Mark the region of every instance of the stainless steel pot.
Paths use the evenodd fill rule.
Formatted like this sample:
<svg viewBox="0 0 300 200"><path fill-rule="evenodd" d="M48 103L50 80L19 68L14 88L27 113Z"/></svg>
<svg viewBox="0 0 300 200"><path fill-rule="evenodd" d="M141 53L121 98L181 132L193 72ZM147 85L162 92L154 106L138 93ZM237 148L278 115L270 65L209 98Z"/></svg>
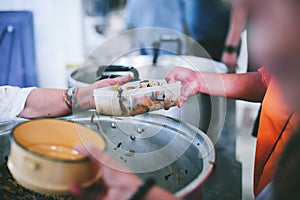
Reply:
<svg viewBox="0 0 300 200"><path fill-rule="evenodd" d="M141 178L144 180L150 177L154 178L159 186L175 194L179 197L183 197L188 199L196 197L199 198L199 192L201 189L201 184L205 181L212 171L215 160L215 153L213 144L209 138L202 132L190 125L171 118L156 114L146 114L133 117L123 117L113 118L94 114L91 118L91 113L87 113L85 118L82 113L80 117L72 116L70 119L83 124L98 131L106 141L106 150L110 155L123 164L127 166Z"/></svg>
<svg viewBox="0 0 300 200"><path fill-rule="evenodd" d="M113 65L133 66L138 71L138 75L141 80L148 79L163 79L166 75L173 67L178 66L184 67L195 70L207 72L226 73L227 69L225 65L221 63L205 58L189 56L160 55L157 59L155 64L153 64L153 56L147 55L141 55L139 56L133 55L123 56L108 63L107 62L92 56L89 57L82 68L73 72L69 78L69 86L85 86L94 82L99 78L99 73L97 76L97 71L104 71L101 66L106 64ZM181 120L201 129L202 131L206 132L215 144L217 140L224 123L226 108L225 99L223 98L200 94L190 98L184 105L182 109L174 108L167 111L159 111L157 113L175 118ZM221 79L216 81L222 84Z"/></svg>
<svg viewBox="0 0 300 200"><path fill-rule="evenodd" d="M87 60L83 67L73 72L68 79L70 86L86 86L95 82L99 77L98 71L104 72L107 67L107 64L111 65L122 66L131 66L138 70L139 77L141 80L146 79L164 79L167 73L172 70L173 67L178 66L200 71L208 72L225 73L227 72L227 67L222 63L218 62L205 58L193 56L185 56L161 55L158 59L157 64L153 64L153 56L147 55L141 55L137 56L125 56L115 60L109 63L102 63L104 66L98 65L99 61Z"/></svg>

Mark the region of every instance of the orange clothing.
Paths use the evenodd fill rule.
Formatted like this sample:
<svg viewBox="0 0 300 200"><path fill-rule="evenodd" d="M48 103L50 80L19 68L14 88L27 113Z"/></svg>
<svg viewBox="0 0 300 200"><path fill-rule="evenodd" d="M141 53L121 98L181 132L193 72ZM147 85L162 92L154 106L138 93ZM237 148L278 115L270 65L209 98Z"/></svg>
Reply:
<svg viewBox="0 0 300 200"><path fill-rule="evenodd" d="M285 104L284 97L279 89L278 83L276 79L267 74L264 68L260 68L259 71L262 77L262 80L267 89L265 96L262 103L262 107L260 119L260 125L258 131L256 150L255 160L254 175L254 193L256 197L266 185L272 180L276 165L280 155L287 142L297 127L297 121L295 116L290 108ZM282 131L282 137L279 136ZM277 146L276 143L277 139L278 141ZM285 129L285 124L287 124Z"/></svg>

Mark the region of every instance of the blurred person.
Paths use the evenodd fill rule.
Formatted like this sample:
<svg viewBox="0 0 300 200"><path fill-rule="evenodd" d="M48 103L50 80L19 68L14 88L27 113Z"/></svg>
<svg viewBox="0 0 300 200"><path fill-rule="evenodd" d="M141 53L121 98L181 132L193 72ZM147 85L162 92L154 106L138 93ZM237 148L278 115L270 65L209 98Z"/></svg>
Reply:
<svg viewBox="0 0 300 200"><path fill-rule="evenodd" d="M130 76L123 77L112 79L107 79L99 81L89 86L78 88L71 88L66 90L62 89L33 88L23 88L8 86L0 86L0 122L14 120L18 117L25 118L50 117L54 117L66 115L71 113L73 109L86 110L90 109L95 108L95 104L93 94L94 89L108 86L118 84L122 84L127 82L130 80Z"/></svg>
<svg viewBox="0 0 300 200"><path fill-rule="evenodd" d="M249 11L247 7L238 0L231 0L231 13L229 29L225 42L221 60L228 68L230 72L235 72L238 65L237 63L238 59L238 47L241 41L241 34L245 27L245 25L248 19Z"/></svg>
<svg viewBox="0 0 300 200"><path fill-rule="evenodd" d="M253 36L252 32L254 28L251 22L251 14L248 6L243 3L243 1L237 0L231 0L232 7L231 11L231 15L229 31L226 40L225 46L229 47L233 50L229 51L224 50L222 56L222 61L228 68L230 72L235 72L238 65L237 60L238 62L238 54L236 50L235 50L241 40L241 34L243 30L246 30L247 32L246 42L248 43L247 47L248 65L246 70L249 72L253 71L257 71L260 66L262 66L256 58L255 60L254 52L253 48L250 48L253 40ZM252 132L252 136L257 137L260 118L261 110L261 105L260 107L257 116L254 122Z"/></svg>
<svg viewBox="0 0 300 200"><path fill-rule="evenodd" d="M230 0L155 0L151 1L145 0L128 0L126 6L126 20L128 28L135 28L156 27L169 29L177 31L181 33L186 33L196 41L201 44L208 53L210 57L220 62L226 37L228 31L230 15ZM144 42L154 37L153 35L140 38L140 44ZM197 52L201 54L195 56L208 56L203 54L203 52ZM189 49L191 54L195 54L192 49ZM229 48L225 48L227 52L233 44L233 42ZM183 44L185 44L184 38L181 38ZM141 47L146 46L148 44L141 44ZM234 48L234 52L237 52L238 48ZM237 43L239 44L239 39Z"/></svg>
<svg viewBox="0 0 300 200"><path fill-rule="evenodd" d="M184 0L127 0L125 10L125 16L127 27L128 29L141 28L147 28L151 27L158 28L173 30L172 34L179 39L183 48L180 54L185 54L185 38L180 34L177 35L176 32L180 33L184 33L184 15L183 10L184 4ZM135 46L140 47L140 53L143 55L152 55L154 50L150 48L155 48L154 43L159 41L160 39L166 31L162 30L154 34L153 33L149 34L142 34L136 35L135 42L138 44ZM159 51L163 54L171 54L175 51L179 44L175 44L172 42L168 42L160 45L161 49L169 50L171 52L165 51Z"/></svg>
<svg viewBox="0 0 300 200"><path fill-rule="evenodd" d="M245 1L235 0L231 0L232 7L231 12L230 24L228 34L226 38L225 47L222 56L222 62L227 65L230 71L234 72L237 66L238 54L237 50L241 39L241 33L245 30L247 30L248 56L248 72L252 71L256 71L262 65L255 57L254 49L249 47L253 41L253 32L255 27L251 21L252 15L250 11L248 6L243 3Z"/></svg>
<svg viewBox="0 0 300 200"><path fill-rule="evenodd" d="M255 200L291 200L300 199L300 192L299 188L300 180L300 175L299 171L300 165L300 129L298 128L293 134L289 141L287 143L281 154L274 174L274 178L262 191Z"/></svg>
<svg viewBox="0 0 300 200"><path fill-rule="evenodd" d="M152 1L146 0L127 0L126 5L126 11L125 16L128 29L136 28L155 27L171 29L179 32L183 33L184 29L183 28L183 21L184 17L181 11L183 4L183 0L150 0Z"/></svg>
<svg viewBox="0 0 300 200"><path fill-rule="evenodd" d="M300 129L298 129L291 138L284 149L279 160L272 184L272 188L270 192L273 196L273 200L291 200L300 199L300 192L299 188L300 180L300 174L299 170L300 166Z"/></svg>
<svg viewBox="0 0 300 200"><path fill-rule="evenodd" d="M300 110L300 92L299 88L300 66L300 40L298 33L300 30L299 22L300 16L300 2L296 0L281 1L277 0L273 1L267 0L269 5L258 8L262 9L255 22L259 27L260 32L258 34L260 41L264 41L264 44L260 44L258 53L261 57L265 57L265 63L268 68L278 80L280 83L280 88L285 98L286 104L293 109L295 117L299 118ZM300 176L299 172L300 162L300 144L300 134L299 123L297 123L298 128L289 139L279 159L275 172L271 190L273 194L273 199L278 200L289 200L300 199L300 192L298 186L300 183ZM278 140L278 143L282 142L286 143L286 141ZM274 43L270 41L276 41Z"/></svg>
<svg viewBox="0 0 300 200"><path fill-rule="evenodd" d="M227 33L228 33L230 17L231 4L230 0L184 0L184 17L186 24L187 34L195 40L207 51L211 58L217 61L221 61L222 53L223 51ZM239 41L238 39L237 44L232 43L230 47L235 46L232 50L237 51Z"/></svg>
<svg viewBox="0 0 300 200"><path fill-rule="evenodd" d="M212 73L193 71L189 69L178 67L174 69L167 75L166 80L170 82L177 81L181 81L182 87L182 94L180 106L182 106L183 101L187 100L189 96L199 93L203 93L218 96L227 96L225 97L255 102L262 102L262 109L258 134L258 138L256 147L254 181L254 192L255 196L259 194L264 187L272 180L274 171L278 157L283 146L294 130L295 123L293 116L293 111L288 107L284 101L284 97L279 89L278 81L269 74L265 68L261 68L256 72L251 72L244 74L225 74L221 75ZM225 85L220 85L219 81L215 81L220 77ZM276 142L279 135L281 135L280 142ZM225 95L223 91L225 87Z"/></svg>
<svg viewBox="0 0 300 200"><path fill-rule="evenodd" d="M230 72L235 72L235 68L237 67L237 60L240 47L240 36L247 21L249 12L247 7L244 7L239 0L156 0L152 1L142 0L128 0L126 6L126 21L128 29L135 28L156 27L174 30L188 35L198 42L207 52L210 57L215 60L224 62L227 66ZM147 40L149 44L149 37L157 39L154 35L142 37L136 36L141 48L148 46ZM193 47L188 52L197 56L208 56L200 52L193 52ZM145 54L151 54L144 50Z"/></svg>
<svg viewBox="0 0 300 200"><path fill-rule="evenodd" d="M182 85L182 103L190 96L199 93L204 93L218 96L223 95L223 86L216 84L215 80L220 76L224 84L226 97L256 102L262 102L262 109L256 149L254 179L254 193L256 197L268 183L272 180L278 159L282 150L300 122L295 113L291 103L286 103L285 98L289 98L288 94L293 93L297 94L289 102L295 101L299 102L300 96L299 87L300 68L296 65L300 64L299 53L300 42L297 35L299 27L298 15L300 8L295 5L299 2L295 0L282 1L276 0L276 2L267 0L257 2L252 1L254 12L254 23L257 29L256 34L255 43L257 55L266 65L257 71L239 75L233 74L218 75L213 73L197 72L188 69L180 68L176 68L169 73L166 78L170 82L177 81L181 81ZM290 85L280 89L286 84Z"/></svg>

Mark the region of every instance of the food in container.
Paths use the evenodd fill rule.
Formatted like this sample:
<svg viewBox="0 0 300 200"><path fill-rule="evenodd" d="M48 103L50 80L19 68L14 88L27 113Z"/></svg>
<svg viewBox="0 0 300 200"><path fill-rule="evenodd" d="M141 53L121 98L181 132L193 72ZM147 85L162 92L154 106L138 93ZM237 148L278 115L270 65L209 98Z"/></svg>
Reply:
<svg viewBox="0 0 300 200"><path fill-rule="evenodd" d="M108 87L98 89L94 90L94 96L96 107L97 112L101 114L116 116L131 116L151 111L162 109L168 109L171 107L178 105L180 98L180 92L181 86L180 82L168 83L163 80L145 80L143 81L138 81L132 82L122 85L116 85Z"/></svg>
<svg viewBox="0 0 300 200"><path fill-rule="evenodd" d="M30 121L17 125L12 132L11 139L11 151L8 160L8 167L11 173L18 183L27 188L36 192L47 194L64 194L70 192L70 186L71 182L77 182L83 187L88 187L100 178L100 169L94 165L90 159L78 153L74 148L74 144L79 144L93 146L103 150L105 146L103 138L96 132L82 125L70 121L54 119L38 119Z"/></svg>

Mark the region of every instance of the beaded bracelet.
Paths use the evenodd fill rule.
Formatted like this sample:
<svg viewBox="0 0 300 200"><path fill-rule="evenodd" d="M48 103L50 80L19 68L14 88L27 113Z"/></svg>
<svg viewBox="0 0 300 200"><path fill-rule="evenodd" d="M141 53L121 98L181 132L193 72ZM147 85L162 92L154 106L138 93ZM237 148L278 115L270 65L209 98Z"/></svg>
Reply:
<svg viewBox="0 0 300 200"><path fill-rule="evenodd" d="M76 111L82 111L83 110L79 104L77 100L77 99L79 88L75 88L74 90L74 94L72 100L73 106L73 110Z"/></svg>
<svg viewBox="0 0 300 200"><path fill-rule="evenodd" d="M70 91L70 89L68 89L64 91L63 96L65 102L68 108L72 111L72 106L73 104L71 96L69 95Z"/></svg>

